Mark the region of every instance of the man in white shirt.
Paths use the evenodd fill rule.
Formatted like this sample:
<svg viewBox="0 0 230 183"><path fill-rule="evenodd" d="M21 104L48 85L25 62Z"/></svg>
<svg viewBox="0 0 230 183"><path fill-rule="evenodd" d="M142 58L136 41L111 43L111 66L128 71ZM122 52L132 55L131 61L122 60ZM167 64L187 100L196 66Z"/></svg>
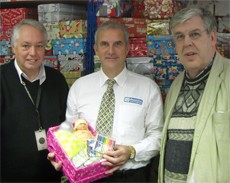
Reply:
<svg viewBox="0 0 230 183"><path fill-rule="evenodd" d="M103 24L98 28L95 37L95 43L94 47L96 54L100 59L101 63L101 67L100 71L91 74L78 79L71 87L68 98L66 118L69 122L75 120L81 114L92 127L96 129L98 114L102 97L108 86L107 79L113 79L116 81L113 87L115 95L115 109L111 136L116 142L114 150L105 152L104 157L107 161L102 165L112 167L107 173L113 173L107 178L99 180L102 182L148 182L150 171L149 164L151 159L159 153L162 125L163 127L163 117L162 100L159 88L154 81L146 77L127 70L125 63L126 57L129 51L128 33L125 27L117 22L112 21ZM56 167L61 167L56 164Z"/></svg>

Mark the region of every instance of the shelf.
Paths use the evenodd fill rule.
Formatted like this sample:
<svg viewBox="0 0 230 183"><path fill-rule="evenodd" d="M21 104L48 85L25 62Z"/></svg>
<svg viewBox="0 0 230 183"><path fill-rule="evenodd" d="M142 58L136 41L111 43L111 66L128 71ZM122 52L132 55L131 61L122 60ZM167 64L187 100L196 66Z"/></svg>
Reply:
<svg viewBox="0 0 230 183"><path fill-rule="evenodd" d="M87 7L88 0L71 0L73 1L65 0L29 0L25 1L21 1L7 2L0 2L0 9L11 8L23 8L21 7L29 8L34 7L34 8L38 6L36 5L42 4L59 3L69 4L76 5L82 5L86 7Z"/></svg>

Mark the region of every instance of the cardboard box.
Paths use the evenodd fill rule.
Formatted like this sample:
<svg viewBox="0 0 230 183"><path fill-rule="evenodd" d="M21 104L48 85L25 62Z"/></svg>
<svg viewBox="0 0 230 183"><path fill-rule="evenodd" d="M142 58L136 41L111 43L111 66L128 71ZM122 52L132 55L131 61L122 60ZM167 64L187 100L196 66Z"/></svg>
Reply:
<svg viewBox="0 0 230 183"><path fill-rule="evenodd" d="M157 36L161 36L170 34L169 29L169 20L165 19L167 20L147 20L147 35L152 35L156 37Z"/></svg>
<svg viewBox="0 0 230 183"><path fill-rule="evenodd" d="M13 26L6 26L2 25L2 27L0 24L0 41L3 40L10 41L11 39L12 34L13 30Z"/></svg>
<svg viewBox="0 0 230 183"><path fill-rule="evenodd" d="M3 56L8 56L12 55L11 42L6 40L2 40L1 42L0 40L0 55Z"/></svg>
<svg viewBox="0 0 230 183"><path fill-rule="evenodd" d="M8 55L10 56L0 56L0 65L7 63L9 63L13 58L14 60L14 56L12 55Z"/></svg>
<svg viewBox="0 0 230 183"><path fill-rule="evenodd" d="M86 51L86 39L82 38L73 38L71 39L60 39L52 40L53 52L54 55L59 55L76 54L84 54Z"/></svg>
<svg viewBox="0 0 230 183"><path fill-rule="evenodd" d="M153 63L151 62L152 58L150 57L136 57L130 58L130 57L126 59L126 61L127 69L139 74L143 75L152 79L153 79Z"/></svg>
<svg viewBox="0 0 230 183"><path fill-rule="evenodd" d="M147 28L146 19L142 18L109 18L97 17L97 25L99 26L103 23L112 20L114 20L123 24L126 26L130 37L142 37L146 36Z"/></svg>
<svg viewBox="0 0 230 183"><path fill-rule="evenodd" d="M60 55L59 54L58 59L60 66L60 71L63 72L77 71L81 71L85 70L85 56L82 54L69 54L65 55Z"/></svg>
<svg viewBox="0 0 230 183"><path fill-rule="evenodd" d="M58 70L59 70L59 68L58 57L56 56L45 56L44 59L43 64L44 62L44 65L55 69Z"/></svg>
<svg viewBox="0 0 230 183"><path fill-rule="evenodd" d="M147 36L147 40L148 55L161 55L166 56L171 54L175 54L175 50L176 50L174 42L172 37L168 35L169 36L165 36L157 37L150 35L152 36Z"/></svg>
<svg viewBox="0 0 230 183"><path fill-rule="evenodd" d="M131 15L132 1L133 0L114 0L112 1L97 1L96 8L96 16L105 17L127 17Z"/></svg>
<svg viewBox="0 0 230 183"><path fill-rule="evenodd" d="M59 22L60 32L60 36L63 38L85 38L87 34L87 20L77 19L79 20L73 20L63 21Z"/></svg>
<svg viewBox="0 0 230 183"><path fill-rule="evenodd" d="M80 78L80 77L85 75L85 70L82 71L78 70L80 71L76 71L62 72L62 73L64 76L69 87L71 87L74 82L79 78Z"/></svg>
<svg viewBox="0 0 230 183"><path fill-rule="evenodd" d="M139 37L137 38L129 38L130 48L130 50L128 54L128 57L143 57L147 56L148 52L147 48L146 37Z"/></svg>
<svg viewBox="0 0 230 183"><path fill-rule="evenodd" d="M48 36L48 40L59 39L61 38L60 33L60 29L59 22L45 22L47 23L43 23L43 24L47 31Z"/></svg>
<svg viewBox="0 0 230 183"><path fill-rule="evenodd" d="M37 9L35 8L14 8L10 9L0 9L0 21L2 25L7 26L13 26L17 24L22 20L26 18L37 19Z"/></svg>
<svg viewBox="0 0 230 183"><path fill-rule="evenodd" d="M145 6L144 16L149 19L167 19L173 16L173 14L179 10L181 8L179 3L176 3L176 0L146 0L143 2Z"/></svg>
<svg viewBox="0 0 230 183"><path fill-rule="evenodd" d="M125 24L139 24L146 25L147 23L146 21L148 20L144 18L135 18L127 17L117 18L101 17L97 17L97 25L99 25L110 20L114 20L120 23Z"/></svg>
<svg viewBox="0 0 230 183"><path fill-rule="evenodd" d="M65 21L73 19L79 19L84 18L82 19L86 18L86 13L78 14L80 13L64 12L39 12L38 15L38 20L41 22L52 22Z"/></svg>
<svg viewBox="0 0 230 183"><path fill-rule="evenodd" d="M38 12L70 12L74 13L81 12L86 12L86 7L82 6L77 6L70 4L54 3L50 3L52 4L42 4L38 5Z"/></svg>

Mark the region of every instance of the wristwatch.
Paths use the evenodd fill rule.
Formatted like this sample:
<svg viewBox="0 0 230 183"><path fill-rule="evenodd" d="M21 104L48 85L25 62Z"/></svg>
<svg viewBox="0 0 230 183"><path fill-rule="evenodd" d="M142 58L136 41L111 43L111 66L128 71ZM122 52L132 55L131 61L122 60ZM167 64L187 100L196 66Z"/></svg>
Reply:
<svg viewBox="0 0 230 183"><path fill-rule="evenodd" d="M135 150L133 146L129 146L130 152L130 158L128 159L134 159L135 155Z"/></svg>

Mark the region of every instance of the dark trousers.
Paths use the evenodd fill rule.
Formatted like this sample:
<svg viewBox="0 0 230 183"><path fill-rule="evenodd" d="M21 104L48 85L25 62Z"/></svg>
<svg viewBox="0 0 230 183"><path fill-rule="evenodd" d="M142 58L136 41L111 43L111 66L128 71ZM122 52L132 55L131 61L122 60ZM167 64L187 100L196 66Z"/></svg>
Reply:
<svg viewBox="0 0 230 183"><path fill-rule="evenodd" d="M149 182L150 172L150 165L146 165L148 166L136 169L124 170L119 170L113 173L114 174L110 176L99 180L95 182L109 182L107 183L116 182Z"/></svg>

